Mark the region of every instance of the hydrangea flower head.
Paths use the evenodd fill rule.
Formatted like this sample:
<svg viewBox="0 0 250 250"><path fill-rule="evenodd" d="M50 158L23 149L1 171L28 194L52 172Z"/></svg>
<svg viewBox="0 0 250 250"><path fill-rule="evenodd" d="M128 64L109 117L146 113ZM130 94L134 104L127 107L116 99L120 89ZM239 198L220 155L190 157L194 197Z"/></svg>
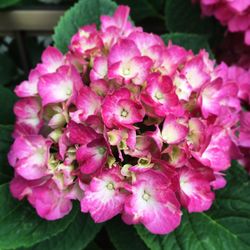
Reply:
<svg viewBox="0 0 250 250"><path fill-rule="evenodd" d="M28 80L21 83L14 91L21 99L15 104L14 111L17 118L13 135L15 140L9 153L9 161L15 172L15 176L11 183L11 191L14 197L22 200L25 196L40 216L48 220L54 220L62 217L69 213L72 207L72 200L80 200L82 213L89 213L96 223L107 221L120 213L125 223L132 224L142 223L150 232L157 234L166 234L178 227L181 221L182 207L190 212L200 212L208 210L211 206L215 197L214 190L222 187L226 184L223 171L229 168L231 159L236 155L235 150L239 143L235 135L239 116L243 124L239 133L242 147L249 146L249 114L241 114L241 104L238 98L249 99L243 78L240 86L228 77L228 68L222 65L216 66L203 49L198 55L170 43L166 46L159 36L143 32L142 28L133 26L128 19L129 8L121 5L112 16L102 16L100 31L93 25L83 26L72 38L68 52L64 55L53 47L46 48L42 56L42 61L30 74Z"/></svg>

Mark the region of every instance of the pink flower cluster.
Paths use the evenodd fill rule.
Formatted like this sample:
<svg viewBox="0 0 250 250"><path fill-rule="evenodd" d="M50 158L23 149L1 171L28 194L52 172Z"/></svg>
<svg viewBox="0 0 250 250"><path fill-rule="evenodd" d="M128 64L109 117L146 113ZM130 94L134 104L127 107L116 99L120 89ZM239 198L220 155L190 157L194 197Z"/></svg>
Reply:
<svg viewBox="0 0 250 250"><path fill-rule="evenodd" d="M193 2L200 2L203 15L208 16L215 16L219 20L221 24L227 26L230 32L243 32L245 37L245 43L250 45L250 0L193 0Z"/></svg>
<svg viewBox="0 0 250 250"><path fill-rule="evenodd" d="M249 109L250 101L250 68L246 69L243 67L235 65L229 67L223 63L218 67L218 71L220 75L227 81L232 82L236 82L238 87L238 94L237 94L243 108L239 113L239 126L234 130L237 135L237 144L239 148L239 153L237 158L241 165L243 165L247 170L250 174L250 113Z"/></svg>
<svg viewBox="0 0 250 250"><path fill-rule="evenodd" d="M240 156L237 134L241 139L241 146L249 145L249 113L242 114L239 94L244 99L249 97L243 81L240 93L235 80L226 76L228 68L222 65L215 67L214 62L209 59L208 53L202 49L198 55L170 43L166 46L159 36L143 32L142 28L133 26L128 20L129 8L121 5L112 16L102 16L100 31L93 25L83 26L72 38L68 53L63 55L56 48L48 47L42 55L42 62L31 71L28 79L15 88L15 92L21 99L15 104L14 111L17 117L14 133L15 140L8 155L10 164L15 169L15 176L10 186L13 196L19 199L26 197L40 216L48 220L58 219L69 213L72 207L72 199L80 200L82 213L89 212L96 223L107 221L118 214L122 214L122 218L127 225L141 223L154 234L166 234L177 228L181 221L181 207L186 208L190 212L201 212L209 209L215 197L213 190L223 188L226 184L223 171L229 168L231 159ZM238 123L240 114L245 125L239 133Z"/></svg>

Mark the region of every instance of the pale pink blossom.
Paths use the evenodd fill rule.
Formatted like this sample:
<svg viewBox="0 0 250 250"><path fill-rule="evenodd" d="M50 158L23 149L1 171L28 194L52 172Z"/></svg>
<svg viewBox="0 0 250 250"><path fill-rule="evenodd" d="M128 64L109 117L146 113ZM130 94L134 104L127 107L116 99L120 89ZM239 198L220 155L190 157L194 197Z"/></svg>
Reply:
<svg viewBox="0 0 250 250"><path fill-rule="evenodd" d="M63 55L57 48L49 46L44 51L42 55L42 63L38 64L36 68L37 71L39 71L40 75L44 75L44 74L56 72L56 70L60 67L64 65L64 57Z"/></svg>
<svg viewBox="0 0 250 250"><path fill-rule="evenodd" d="M166 234L172 231L179 225L181 220L181 216L180 205L176 197L174 192L170 188L168 179L163 175L159 173L152 171L148 171L137 176L134 184L128 189L131 193L126 200L124 212L123 216L123 220L127 223L132 224L140 222L151 232L157 234Z"/></svg>
<svg viewBox="0 0 250 250"><path fill-rule="evenodd" d="M130 128L132 124L142 121L144 116L144 110L142 106L138 103L132 100L131 99L131 94L128 89L123 88L121 89L116 91L111 95L106 96L106 97L103 102L102 107L102 114L103 120L105 124L108 128L111 128L115 126L121 126L128 127Z"/></svg>
<svg viewBox="0 0 250 250"><path fill-rule="evenodd" d="M64 102L70 101L75 97L76 93L81 87L81 79L79 75L76 71L74 67L65 66L61 66L55 73L52 73L41 76L39 81L38 88L39 94L41 97L43 106L50 104L61 102L66 101Z"/></svg>
<svg viewBox="0 0 250 250"><path fill-rule="evenodd" d="M45 139L40 135L33 135L29 136L25 136L17 137L14 142L8 155L8 159L10 164L15 170L19 175L28 180L32 180L40 178L48 174L47 169L47 165L49 150L51 143L50 141Z"/></svg>
<svg viewBox="0 0 250 250"><path fill-rule="evenodd" d="M112 218L123 211L123 208L126 197L125 193L120 190L123 186L121 175L119 173L118 169L114 168L113 169L105 171L101 174L96 176L91 180L90 184L85 187L84 192L84 196L81 202L81 211L86 213L88 211L95 222L100 223L108 220Z"/></svg>
<svg viewBox="0 0 250 250"><path fill-rule="evenodd" d="M41 75L39 71L35 69L30 71L28 80L23 81L20 85L16 86L15 91L16 95L20 97L28 97L37 95L38 91L37 87L40 75Z"/></svg>

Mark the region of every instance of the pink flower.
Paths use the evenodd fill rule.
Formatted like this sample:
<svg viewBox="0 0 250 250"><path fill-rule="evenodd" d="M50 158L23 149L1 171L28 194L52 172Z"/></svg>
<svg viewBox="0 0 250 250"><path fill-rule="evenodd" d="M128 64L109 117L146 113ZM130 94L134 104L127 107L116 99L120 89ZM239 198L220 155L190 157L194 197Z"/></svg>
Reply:
<svg viewBox="0 0 250 250"><path fill-rule="evenodd" d="M152 60L145 56L141 56L141 54L135 43L131 40L125 39L124 40L120 40L117 44L113 46L110 52L108 59L109 66L108 75L109 79L117 79L121 82L124 78L125 83L131 80L134 84L138 85L142 85L145 80L152 65Z"/></svg>
<svg viewBox="0 0 250 250"><path fill-rule="evenodd" d="M218 75L230 83L233 82L236 84L237 84L238 90L238 98L245 101L250 102L250 98L249 94L250 90L250 70L247 70L242 67L235 65L228 67L226 64L222 63L216 68L216 70Z"/></svg>
<svg viewBox="0 0 250 250"><path fill-rule="evenodd" d="M194 169L189 168L185 167L187 168L181 168L179 172L180 194L181 204L187 208L189 212L200 212L208 210L211 206L214 199L214 194L211 190L210 184L210 180L209 176L203 175L198 171Z"/></svg>
<svg viewBox="0 0 250 250"><path fill-rule="evenodd" d="M191 86L193 90L199 90L206 82L210 80L209 74L206 71L205 65L203 60L201 56L197 56L187 62L181 72L186 78L188 82Z"/></svg>
<svg viewBox="0 0 250 250"><path fill-rule="evenodd" d="M27 136L17 137L8 155L8 159L11 166L13 166L15 170L19 175L28 180L32 180L40 178L48 174L47 169L47 163L49 155L49 150L51 143L50 141L45 139L39 135L35 135L33 136Z"/></svg>
<svg viewBox="0 0 250 250"><path fill-rule="evenodd" d="M178 106L179 102L177 95L174 92L173 85L171 79L167 76L163 76L159 73L152 73L147 79L147 85L145 89L142 93L141 98L144 103L152 108L152 110L150 113L151 116L157 116L164 117L169 113L171 113L175 111L180 107Z"/></svg>
<svg viewBox="0 0 250 250"><path fill-rule="evenodd" d="M46 48L42 55L42 63L37 65L36 70L39 71L40 75L44 75L44 74L56 72L56 70L60 67L64 65L64 58L63 54L56 48L50 46Z"/></svg>
<svg viewBox="0 0 250 250"><path fill-rule="evenodd" d="M126 31L131 29L132 28L132 24L128 21L129 13L130 10L129 7L120 5L115 12L113 17L107 16L102 15L100 19L101 21L101 29L103 32L107 32L108 29L109 31L111 27L116 28L120 31L120 33L126 32Z"/></svg>
<svg viewBox="0 0 250 250"><path fill-rule="evenodd" d="M123 219L127 224L141 223L151 232L155 234L166 234L174 230L180 223L181 219L181 215L180 206L174 193L169 186L169 180L163 175L154 171L150 171L140 174L136 176L136 182L128 189L131 191L131 195L129 195L125 202L125 206L124 210Z"/></svg>
<svg viewBox="0 0 250 250"><path fill-rule="evenodd" d="M76 102L75 100L77 110L73 113L71 113L71 115L72 119L76 122L81 122L86 121L87 118L93 115L97 115L100 113L101 107L101 98L88 87L86 86L82 86L82 87L78 94L77 93Z"/></svg>
<svg viewBox="0 0 250 250"><path fill-rule="evenodd" d="M131 100L131 95L128 89L122 88L122 89L115 91L112 95L108 95L104 100L103 104L102 105L102 117L105 124L108 128L111 128L115 126L122 126L130 128L132 124L142 121L144 116L144 111L142 107L139 103L136 102Z"/></svg>
<svg viewBox="0 0 250 250"><path fill-rule="evenodd" d="M237 85L233 83L223 84L223 80L220 78L218 78L208 84L202 89L200 99L201 103L201 107L203 115L206 119L210 114L219 115L221 111L222 113L224 107L228 108L228 107L236 110L237 112L241 109L239 100L237 97L238 90Z"/></svg>
<svg viewBox="0 0 250 250"><path fill-rule="evenodd" d="M30 195L28 195L28 199L29 201L36 210L38 214L38 215L47 220L54 220L62 218L70 212L72 208L72 204L71 200L67 197L67 192L65 191L60 191L52 180L49 180L49 181L40 186L35 186L37 187L32 188L32 191Z"/></svg>
<svg viewBox="0 0 250 250"><path fill-rule="evenodd" d="M72 37L71 41L70 50L78 56L84 58L99 52L103 46L103 42L96 29L96 25L92 24L94 25L91 25L85 26L79 29L78 33L77 33Z"/></svg>
<svg viewBox="0 0 250 250"><path fill-rule="evenodd" d="M161 57L162 62L161 63L159 66L159 70L162 74L171 76L175 73L177 69L179 64L182 64L186 60L189 53L183 48L179 46L173 45L172 46L172 42L169 42L168 46L162 48Z"/></svg>
<svg viewBox="0 0 250 250"><path fill-rule="evenodd" d="M62 66L54 73L47 74L42 76L39 81L38 88L39 94L41 97L43 106L47 105L48 104L56 103L66 101L70 101L76 95L76 91L80 89L81 87L81 80L79 75L73 67L66 66Z"/></svg>
<svg viewBox="0 0 250 250"><path fill-rule="evenodd" d="M22 83L15 88L15 92L17 96L22 97L26 97L35 96L38 92L37 87L40 75L41 75L39 71L35 69L31 71L30 70L28 82L27 80L22 82Z"/></svg>
<svg viewBox="0 0 250 250"><path fill-rule="evenodd" d="M162 53L162 48L164 45L164 43L162 39L158 36L144 32L140 31L134 31L127 37L130 39L135 42L136 45L138 49L139 49L142 56L145 56L149 58L153 61L155 67L159 66L162 60L161 51Z"/></svg>
<svg viewBox="0 0 250 250"><path fill-rule="evenodd" d="M118 169L113 168L110 170L103 171L103 173L94 177L91 181L89 185L87 185L84 191L84 196L81 202L81 211L85 213L90 212L91 216L97 224L108 220L112 218L123 211L123 207L126 197L126 195L119 190L123 187L122 179Z"/></svg>
<svg viewBox="0 0 250 250"><path fill-rule="evenodd" d="M42 184L46 183L49 177L48 176L35 180L27 180L23 178L17 174L15 174L14 178L11 180L10 185L10 191L14 197L20 200L21 200L26 196L30 195L32 193L32 189L37 186L44 185Z"/></svg>
<svg viewBox="0 0 250 250"><path fill-rule="evenodd" d="M226 131L227 130L219 129L221 128L216 128L212 131L211 140L208 136L207 140L209 140L204 144L207 145L207 146L203 152L197 153L194 152L192 153L194 157L206 166L208 166L217 171L225 170L230 167L231 162L229 161L231 160L230 151L233 143L230 137Z"/></svg>
<svg viewBox="0 0 250 250"><path fill-rule="evenodd" d="M31 97L27 98L25 98L21 99L15 103L14 110L15 116L16 114L17 120L15 126L15 130L14 134L17 136L19 134L28 134L26 135L38 134L39 131L42 125L41 112L41 105L37 98Z"/></svg>
<svg viewBox="0 0 250 250"><path fill-rule="evenodd" d="M107 160L107 147L105 142L104 139L100 138L92 141L85 145L83 145L77 150L76 154L76 158L79 164L80 169L82 173L86 174L90 174L103 167L104 167L105 164Z"/></svg>

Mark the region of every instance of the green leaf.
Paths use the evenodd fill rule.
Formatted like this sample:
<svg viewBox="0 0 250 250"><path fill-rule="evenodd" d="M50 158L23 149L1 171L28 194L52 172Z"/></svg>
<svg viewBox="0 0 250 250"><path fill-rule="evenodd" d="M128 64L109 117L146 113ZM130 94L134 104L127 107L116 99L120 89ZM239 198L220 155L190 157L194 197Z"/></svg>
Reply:
<svg viewBox="0 0 250 250"><path fill-rule="evenodd" d="M76 250L80 250L85 249L90 242L95 238L96 234L101 230L102 224L97 224L89 217L91 216L86 215L79 211L76 217L68 226L64 231L53 237L34 246L27 250L69 250L69 249Z"/></svg>
<svg viewBox="0 0 250 250"><path fill-rule="evenodd" d="M1 0L0 3L0 8L3 8L10 7L17 4L23 0Z"/></svg>
<svg viewBox="0 0 250 250"><path fill-rule="evenodd" d="M45 240L50 238L56 235L65 230L68 226L74 219L79 208L73 208L73 211L62 219L55 221L47 221L39 217L31 206L25 202L23 202L13 199L9 191L9 185L7 184L0 185L0 249L14 249L20 247L28 247Z"/></svg>
<svg viewBox="0 0 250 250"><path fill-rule="evenodd" d="M16 65L15 64L13 60L6 54L0 54L0 84L3 85L10 83L13 78L17 73Z"/></svg>
<svg viewBox="0 0 250 250"><path fill-rule="evenodd" d="M11 90L0 85L0 124L10 124L14 123L15 119L15 117L13 111L13 106L17 99L17 98Z"/></svg>
<svg viewBox="0 0 250 250"><path fill-rule="evenodd" d="M106 227L109 237L111 241L116 248L118 250L126 250L131 249L142 250L146 250L148 249L144 243L140 238L137 233L134 227L124 224L119 218L115 218L107 223L105 227Z"/></svg>
<svg viewBox="0 0 250 250"><path fill-rule="evenodd" d="M155 250L198 250L202 249L215 250L221 249L224 250L245 250L250 249L250 182L248 178L244 183L244 177L243 180L233 184L229 183L225 189L221 190L216 193L216 200L212 208L206 213L189 213L184 210L181 226L173 232L165 236L159 236L150 234L143 226L137 226L136 228L141 237L149 248ZM232 167L233 174L238 178L243 173L236 167ZM229 175L233 175L230 172Z"/></svg>
<svg viewBox="0 0 250 250"><path fill-rule="evenodd" d="M102 248L101 248L93 241L84 249L89 250L102 250Z"/></svg>
<svg viewBox="0 0 250 250"><path fill-rule="evenodd" d="M206 51L208 51L211 57L214 58L214 57L210 48L206 37L202 35L195 34L173 33L169 33L171 34L166 34L162 35L162 38L167 45L170 40L174 43L173 44L179 45L187 49L187 50L191 49L194 53L198 53L200 49L206 49Z"/></svg>
<svg viewBox="0 0 250 250"><path fill-rule="evenodd" d="M12 135L13 126L11 125L1 125L0 123L0 184L2 184L9 181L11 179L13 175L13 171L12 167L9 166L7 158L7 154L11 145L13 140L12 141L11 133Z"/></svg>
<svg viewBox="0 0 250 250"><path fill-rule="evenodd" d="M72 36L77 32L78 28L84 25L95 23L99 25L100 21L99 19L101 15L112 15L117 6L115 3L109 0L81 0L72 7L72 8L68 10L60 20L58 24L55 29L55 33L53 37L54 43L55 41L55 46L63 52L66 52Z"/></svg>
<svg viewBox="0 0 250 250"><path fill-rule="evenodd" d="M215 32L218 25L215 19L209 18L202 18L200 8L198 3L192 4L192 0L166 0L165 9L165 22L167 27L169 31L174 32L192 33L207 34Z"/></svg>

